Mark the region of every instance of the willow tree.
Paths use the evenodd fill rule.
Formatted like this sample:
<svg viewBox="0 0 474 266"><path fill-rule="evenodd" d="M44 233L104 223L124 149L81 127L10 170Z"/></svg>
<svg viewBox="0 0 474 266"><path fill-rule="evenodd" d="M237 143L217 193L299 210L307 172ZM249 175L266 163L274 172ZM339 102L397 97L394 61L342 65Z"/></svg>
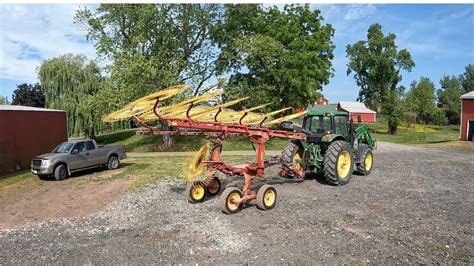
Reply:
<svg viewBox="0 0 474 266"><path fill-rule="evenodd" d="M87 59L85 55L79 55L67 54L61 56L49 59L43 62L39 69L39 78L45 95L46 105L49 108L64 110L67 112L68 132L68 136L85 134L88 137L94 137L95 131L101 119L96 117L93 107L88 99L98 91L101 85L101 74L100 69L95 61Z"/></svg>

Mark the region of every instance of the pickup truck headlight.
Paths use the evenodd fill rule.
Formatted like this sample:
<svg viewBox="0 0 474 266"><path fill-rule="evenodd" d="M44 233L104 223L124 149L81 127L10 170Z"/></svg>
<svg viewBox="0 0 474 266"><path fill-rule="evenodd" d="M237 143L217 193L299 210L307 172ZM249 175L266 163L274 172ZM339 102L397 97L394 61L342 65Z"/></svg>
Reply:
<svg viewBox="0 0 474 266"><path fill-rule="evenodd" d="M48 166L52 163L51 162L50 160L42 160L42 161L41 165L44 166Z"/></svg>

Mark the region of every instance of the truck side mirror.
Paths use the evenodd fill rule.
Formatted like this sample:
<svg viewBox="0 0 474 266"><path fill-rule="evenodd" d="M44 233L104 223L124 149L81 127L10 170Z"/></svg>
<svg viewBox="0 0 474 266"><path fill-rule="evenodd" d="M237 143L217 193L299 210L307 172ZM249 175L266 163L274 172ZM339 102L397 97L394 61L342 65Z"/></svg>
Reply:
<svg viewBox="0 0 474 266"><path fill-rule="evenodd" d="M278 127L281 129L286 130L294 130L295 128L294 123L291 121L285 121L281 123L280 123Z"/></svg>
<svg viewBox="0 0 474 266"><path fill-rule="evenodd" d="M78 153L78 149L73 149L71 152L71 154L77 154Z"/></svg>

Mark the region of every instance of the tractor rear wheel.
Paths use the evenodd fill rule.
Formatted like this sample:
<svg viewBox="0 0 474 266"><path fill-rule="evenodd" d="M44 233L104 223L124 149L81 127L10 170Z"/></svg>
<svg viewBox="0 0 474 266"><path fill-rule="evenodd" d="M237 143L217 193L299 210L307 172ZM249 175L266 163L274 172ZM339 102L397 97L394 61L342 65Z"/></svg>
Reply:
<svg viewBox="0 0 474 266"><path fill-rule="evenodd" d="M352 150L350 144L346 142L341 140L337 140L330 144L325 154L324 158L324 162L323 169L326 182L332 185L344 185L348 183L351 177L353 170L353 155Z"/></svg>
<svg viewBox="0 0 474 266"><path fill-rule="evenodd" d="M361 155L361 162L359 163L357 163L357 173L361 175L369 175L373 167L373 154L370 148L365 148Z"/></svg>
<svg viewBox="0 0 474 266"><path fill-rule="evenodd" d="M281 163L292 164L294 165L294 167L300 170L303 170L303 148L298 145L295 141L289 141L285 146L282 151L281 159ZM285 176L288 177L292 177L290 176Z"/></svg>

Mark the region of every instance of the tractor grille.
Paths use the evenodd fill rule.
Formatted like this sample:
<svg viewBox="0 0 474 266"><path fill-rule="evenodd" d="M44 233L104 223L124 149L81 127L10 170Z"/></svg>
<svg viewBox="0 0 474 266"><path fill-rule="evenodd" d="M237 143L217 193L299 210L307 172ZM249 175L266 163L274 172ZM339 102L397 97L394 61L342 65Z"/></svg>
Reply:
<svg viewBox="0 0 474 266"><path fill-rule="evenodd" d="M42 162L42 160L40 159L36 159L32 160L32 166L36 167L40 167Z"/></svg>

